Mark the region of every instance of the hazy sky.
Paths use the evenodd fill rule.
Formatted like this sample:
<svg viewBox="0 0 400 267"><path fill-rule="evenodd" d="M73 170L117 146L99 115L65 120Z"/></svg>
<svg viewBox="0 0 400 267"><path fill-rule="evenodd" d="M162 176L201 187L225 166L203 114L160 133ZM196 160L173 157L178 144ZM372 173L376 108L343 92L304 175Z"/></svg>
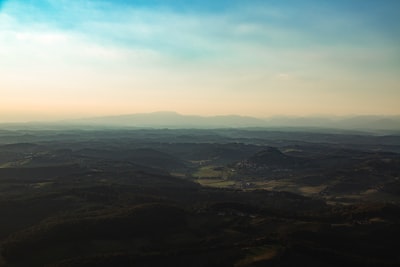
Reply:
<svg viewBox="0 0 400 267"><path fill-rule="evenodd" d="M400 114L400 0L292 0L130 0L0 0L0 121L48 120L52 119L171 110L179 113L204 115L233 114L267 117L275 115L358 114Z"/></svg>

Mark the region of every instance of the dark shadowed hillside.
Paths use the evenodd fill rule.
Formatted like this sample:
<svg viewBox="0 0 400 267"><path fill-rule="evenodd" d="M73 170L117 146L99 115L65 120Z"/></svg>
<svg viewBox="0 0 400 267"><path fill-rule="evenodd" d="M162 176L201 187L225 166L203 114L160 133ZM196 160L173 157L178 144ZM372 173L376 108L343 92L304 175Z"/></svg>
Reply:
<svg viewBox="0 0 400 267"><path fill-rule="evenodd" d="M195 130L111 129L98 131L71 130L67 133L56 131L17 130L0 133L0 235L0 266L8 267L43 266L73 267L94 266L287 266L397 266L400 262L397 250L400 205L399 184L400 170L399 137L311 132L284 132L243 129ZM20 137L24 142L15 142Z"/></svg>

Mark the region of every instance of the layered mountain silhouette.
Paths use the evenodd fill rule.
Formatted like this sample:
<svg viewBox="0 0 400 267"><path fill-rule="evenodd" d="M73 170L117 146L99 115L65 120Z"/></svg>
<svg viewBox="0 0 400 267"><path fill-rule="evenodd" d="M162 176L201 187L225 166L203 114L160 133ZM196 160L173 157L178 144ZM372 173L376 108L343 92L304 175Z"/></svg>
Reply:
<svg viewBox="0 0 400 267"><path fill-rule="evenodd" d="M175 112L156 112L152 113L148 113L132 114L115 116L97 117L77 120L73 121L75 123L107 125L116 126L126 126L149 127L163 127L180 128L185 127L198 128L206 128L213 127L211 128L238 127L254 127L261 126L265 124L264 120L251 117L234 115L206 117L193 115L182 115Z"/></svg>
<svg viewBox="0 0 400 267"><path fill-rule="evenodd" d="M295 117L285 116L265 118L258 118L247 116L231 115L209 116L183 115L175 112L163 111L164 112L144 113L88 118L66 121L68 123L102 126L125 127L140 127L173 128L227 128L250 127L305 127L358 130L400 130L400 116L366 116L344 117Z"/></svg>
<svg viewBox="0 0 400 267"><path fill-rule="evenodd" d="M312 128L320 130L325 129L332 133L336 130L367 131L383 133L400 133L400 116L345 116L341 117L329 116L306 116L302 117L292 116L276 116L265 118L258 118L249 116L233 115L206 116L192 115L183 115L175 112L165 111L160 112L131 114L83 118L49 122L35 121L37 122L13 123L0 123L1 128L14 129L18 130L27 128L40 130L47 129L63 129L72 127L101 128L105 127L118 128L156 128L185 129L248 128L280 128L283 130L288 130L296 128L298 130L302 128L308 131Z"/></svg>

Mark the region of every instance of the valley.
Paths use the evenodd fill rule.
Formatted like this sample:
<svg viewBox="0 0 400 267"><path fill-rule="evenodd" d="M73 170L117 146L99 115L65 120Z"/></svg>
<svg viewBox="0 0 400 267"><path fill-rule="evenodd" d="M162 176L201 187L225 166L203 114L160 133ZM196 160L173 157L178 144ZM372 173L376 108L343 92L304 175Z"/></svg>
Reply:
<svg viewBox="0 0 400 267"><path fill-rule="evenodd" d="M400 136L350 132L332 133L299 130L289 131L244 128L246 129L99 129L83 130L75 129L41 130L5 129L0 131L0 214L1 266L17 267L24 266L280 266L337 266L341 265L364 266L398 266L397 239L400 233Z"/></svg>

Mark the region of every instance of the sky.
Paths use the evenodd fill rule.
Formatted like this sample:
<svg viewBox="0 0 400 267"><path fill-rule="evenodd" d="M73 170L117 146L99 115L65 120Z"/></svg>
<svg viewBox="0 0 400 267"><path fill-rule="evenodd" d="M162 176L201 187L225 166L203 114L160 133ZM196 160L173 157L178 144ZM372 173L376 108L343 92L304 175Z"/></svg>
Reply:
<svg viewBox="0 0 400 267"><path fill-rule="evenodd" d="M297 116L333 115L337 116L360 115L400 115L400 0L207 0L0 0L0 122L23 121L43 121L97 116L164 111L175 111L182 114L194 114L207 116L233 114L260 117L284 115Z"/></svg>

